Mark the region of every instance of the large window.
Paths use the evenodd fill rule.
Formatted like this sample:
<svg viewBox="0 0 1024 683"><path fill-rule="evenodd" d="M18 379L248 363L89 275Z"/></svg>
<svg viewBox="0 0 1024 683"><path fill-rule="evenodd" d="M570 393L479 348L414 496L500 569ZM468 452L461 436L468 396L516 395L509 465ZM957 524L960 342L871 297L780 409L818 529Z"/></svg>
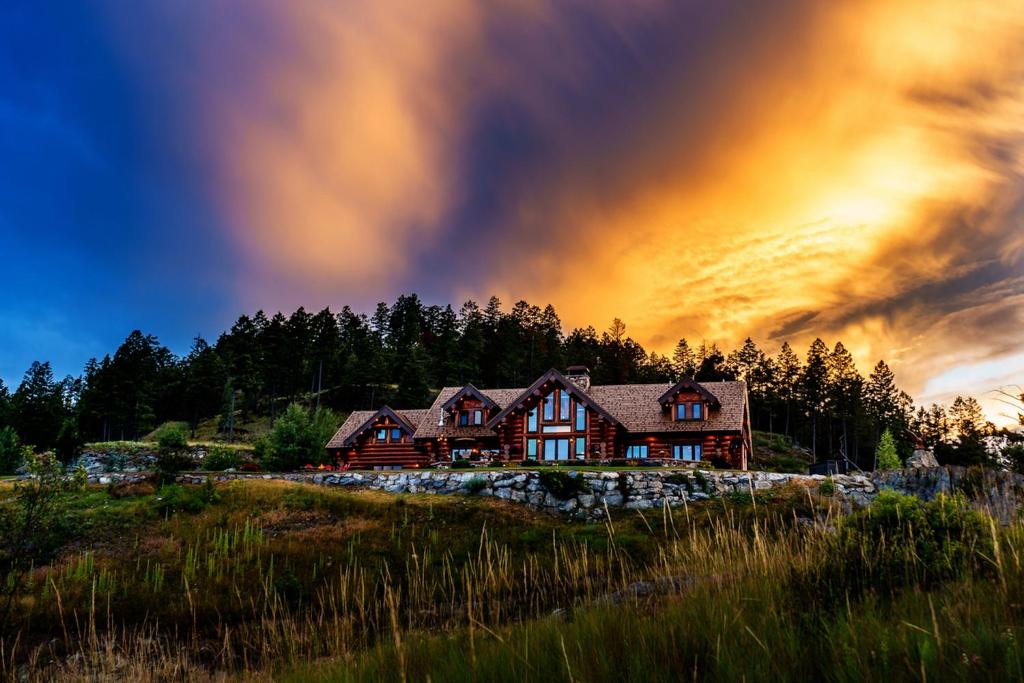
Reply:
<svg viewBox="0 0 1024 683"><path fill-rule="evenodd" d="M569 439L565 438L558 438L554 439L544 439L544 459L549 461L560 460L569 460Z"/></svg>
<svg viewBox="0 0 1024 683"><path fill-rule="evenodd" d="M555 418L555 400L554 391L544 399L543 419L547 421L553 421Z"/></svg>
<svg viewBox="0 0 1024 683"><path fill-rule="evenodd" d="M578 459L584 459L586 456L586 438L582 437L577 437L575 440L575 454Z"/></svg>
<svg viewBox="0 0 1024 683"><path fill-rule="evenodd" d="M538 409L535 405L529 412L527 418L527 431L533 433L538 432Z"/></svg>
<svg viewBox="0 0 1024 683"><path fill-rule="evenodd" d="M626 459L645 459L648 457L649 447L645 443L644 445L633 445L627 446L626 453Z"/></svg>
<svg viewBox="0 0 1024 683"><path fill-rule="evenodd" d="M586 430L586 408L580 403L576 403L575 430L579 432L582 432Z"/></svg>
<svg viewBox="0 0 1024 683"><path fill-rule="evenodd" d="M559 420L563 422L569 422L572 417L570 410L570 397L569 393L563 390L559 390L560 397Z"/></svg>
<svg viewBox="0 0 1024 683"><path fill-rule="evenodd" d="M702 448L701 444L677 444L673 446L673 459L691 462L701 462Z"/></svg>
<svg viewBox="0 0 1024 683"><path fill-rule="evenodd" d="M526 440L526 453L527 457L535 459L537 456L537 448L538 440L535 438L530 438Z"/></svg>

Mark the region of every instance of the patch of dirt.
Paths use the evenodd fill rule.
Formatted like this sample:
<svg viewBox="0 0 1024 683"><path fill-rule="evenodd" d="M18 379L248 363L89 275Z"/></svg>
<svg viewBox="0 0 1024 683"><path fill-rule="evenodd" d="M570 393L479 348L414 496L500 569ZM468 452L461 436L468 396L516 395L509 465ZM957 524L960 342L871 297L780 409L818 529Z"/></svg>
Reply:
<svg viewBox="0 0 1024 683"><path fill-rule="evenodd" d="M256 521L265 536L269 538L287 536L289 540L315 542L343 539L365 531L379 527L379 523L365 518L351 517L340 519L320 511L299 511L283 509L274 509L259 516Z"/></svg>

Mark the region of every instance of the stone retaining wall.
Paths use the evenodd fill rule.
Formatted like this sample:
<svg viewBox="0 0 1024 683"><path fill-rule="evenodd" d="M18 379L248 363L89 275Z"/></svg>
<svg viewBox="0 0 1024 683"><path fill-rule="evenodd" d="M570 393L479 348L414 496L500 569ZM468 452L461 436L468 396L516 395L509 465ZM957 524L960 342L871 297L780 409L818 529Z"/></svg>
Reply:
<svg viewBox="0 0 1024 683"><path fill-rule="evenodd" d="M208 477L218 481L247 480L286 480L316 485L361 488L397 493L450 494L458 493L491 496L578 519L603 519L605 508L649 509L660 508L666 503L672 507L731 493L758 493L792 484L818 490L825 484L823 492L835 497L847 511L869 505L880 490L891 489L928 500L941 493L963 492L977 504L987 508L1005 523L1016 518L1018 509L1024 501L1024 476L1006 472L946 467L897 470L860 475L823 476L754 472L646 469L600 472L577 471L564 469L479 471L465 470L330 472L302 473L186 473L179 475L178 480L190 484L203 484ZM583 479L585 491L560 500L546 490L541 480L542 471ZM104 484L145 480L144 473L90 474L90 483Z"/></svg>

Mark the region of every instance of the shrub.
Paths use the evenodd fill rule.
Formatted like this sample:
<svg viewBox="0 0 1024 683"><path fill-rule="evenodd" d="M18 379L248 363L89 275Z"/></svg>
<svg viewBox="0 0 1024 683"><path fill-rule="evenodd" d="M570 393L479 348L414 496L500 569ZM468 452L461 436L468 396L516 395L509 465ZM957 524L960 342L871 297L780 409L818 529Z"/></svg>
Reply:
<svg viewBox="0 0 1024 683"><path fill-rule="evenodd" d="M919 584L927 588L945 580L958 580L991 567L992 541L988 520L970 507L962 496L941 496L930 502L884 490L871 506L840 521L835 536L830 539L826 559L813 573L814 590L835 600L844 600L848 592L854 594L868 590L893 590L905 586Z"/></svg>
<svg viewBox="0 0 1024 683"><path fill-rule="evenodd" d="M258 472L262 471L262 470L258 463L252 462L246 462L242 463L238 469L243 472Z"/></svg>
<svg viewBox="0 0 1024 683"><path fill-rule="evenodd" d="M550 466L550 463L543 461L539 461L535 459L527 459L520 462L520 466L525 467L529 467L533 468L540 467L546 467Z"/></svg>
<svg viewBox="0 0 1024 683"><path fill-rule="evenodd" d="M155 470L158 480L162 484L168 484L174 481L177 474L183 471L189 470L194 468L196 463L191 454L186 451L176 450L165 450L161 449L156 457Z"/></svg>
<svg viewBox="0 0 1024 683"><path fill-rule="evenodd" d="M837 489L834 480L830 477L822 481L818 488L818 493L823 496L831 496L835 494Z"/></svg>
<svg viewBox="0 0 1024 683"><path fill-rule="evenodd" d="M705 493L709 491L710 484L708 479L706 475L702 471L698 470L694 474L694 478L701 491Z"/></svg>
<svg viewBox="0 0 1024 683"><path fill-rule="evenodd" d="M315 465L324 463L327 459L325 445L337 428L338 420L332 411L325 409L309 411L297 403L292 403L274 423L271 431L265 439L259 439L255 447L263 467L272 471L288 471L295 470L308 463Z"/></svg>
<svg viewBox="0 0 1024 683"><path fill-rule="evenodd" d="M21 446L17 435L13 428L8 425L0 429L0 475L9 475L14 474L21 465L25 459L25 447Z"/></svg>
<svg viewBox="0 0 1024 683"><path fill-rule="evenodd" d="M539 473L540 482L544 489L560 500L567 500L581 493L588 493L592 490L589 484L580 474L552 470Z"/></svg>
<svg viewBox="0 0 1024 683"><path fill-rule="evenodd" d="M157 431L155 435L158 446L161 451L181 451L187 449L188 429L186 423L172 422L163 424Z"/></svg>
<svg viewBox="0 0 1024 683"><path fill-rule="evenodd" d="M229 469L238 469L242 461L241 457L237 450L221 447L214 446L209 449L202 463L202 468L207 471L223 471Z"/></svg>
<svg viewBox="0 0 1024 683"><path fill-rule="evenodd" d="M881 470L885 470L898 469L902 464L898 455L896 445L890 430L887 427L881 435L875 454L876 462L876 469Z"/></svg>
<svg viewBox="0 0 1024 683"><path fill-rule="evenodd" d="M163 516L179 512L185 512L191 514L197 514L209 505L219 501L220 495L209 480L206 486L188 487L178 484L163 485L157 492L156 499L156 509Z"/></svg>
<svg viewBox="0 0 1024 683"><path fill-rule="evenodd" d="M469 469L473 467L470 461L466 459L459 458L453 461L450 466L451 469Z"/></svg>
<svg viewBox="0 0 1024 683"><path fill-rule="evenodd" d="M488 481L486 478L477 476L470 479L464 484L464 488L468 494L475 495L488 487Z"/></svg>

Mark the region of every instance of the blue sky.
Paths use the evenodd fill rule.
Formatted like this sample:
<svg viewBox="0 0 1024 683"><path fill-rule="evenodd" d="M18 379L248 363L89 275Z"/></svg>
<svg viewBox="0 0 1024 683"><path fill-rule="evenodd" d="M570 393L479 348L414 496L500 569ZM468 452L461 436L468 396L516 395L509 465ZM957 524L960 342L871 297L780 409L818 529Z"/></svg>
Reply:
<svg viewBox="0 0 1024 683"><path fill-rule="evenodd" d="M235 308L225 287L234 266L230 248L219 236L214 211L195 185L180 180L194 174L169 121L175 114L146 96L116 50L106 14L76 3L12 3L0 8L0 159L0 254L4 282L0 306L0 377L14 386L33 359L51 360L58 374L79 373L86 359L110 352L136 326L156 334L181 353L195 334L216 335Z"/></svg>

